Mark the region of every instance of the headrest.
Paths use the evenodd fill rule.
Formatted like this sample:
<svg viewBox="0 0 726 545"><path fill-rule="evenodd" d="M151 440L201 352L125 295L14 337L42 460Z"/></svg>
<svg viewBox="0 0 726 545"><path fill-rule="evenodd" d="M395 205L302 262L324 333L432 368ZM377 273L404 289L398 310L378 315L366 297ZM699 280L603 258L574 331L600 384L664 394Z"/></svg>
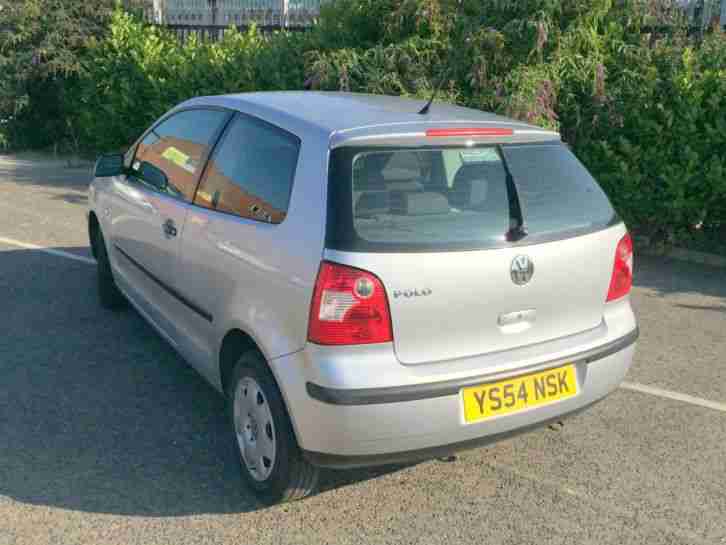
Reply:
<svg viewBox="0 0 726 545"><path fill-rule="evenodd" d="M389 193L385 191L371 191L369 192L362 192L358 197L355 204L355 216L360 217L364 217L387 213L389 210Z"/></svg>
<svg viewBox="0 0 726 545"><path fill-rule="evenodd" d="M353 187L354 191L383 191L387 190L385 180L381 174L367 173L362 173L362 175L356 179Z"/></svg>
<svg viewBox="0 0 726 545"><path fill-rule="evenodd" d="M355 178L354 191L362 191L385 190L385 181L382 172L392 153L372 153L364 156L356 160L356 164L360 163L359 176Z"/></svg>
<svg viewBox="0 0 726 545"><path fill-rule="evenodd" d="M480 164L472 164L470 165L463 165L457 172L452 185L451 200L454 206L465 208L477 206L486 200L488 189L488 183L482 168Z"/></svg>

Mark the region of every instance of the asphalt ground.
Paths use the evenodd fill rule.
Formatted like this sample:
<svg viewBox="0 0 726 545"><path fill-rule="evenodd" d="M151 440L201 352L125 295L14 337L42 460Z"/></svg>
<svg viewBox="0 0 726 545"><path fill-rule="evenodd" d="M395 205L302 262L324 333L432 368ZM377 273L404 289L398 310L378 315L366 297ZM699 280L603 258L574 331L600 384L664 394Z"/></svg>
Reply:
<svg viewBox="0 0 726 545"><path fill-rule="evenodd" d="M324 473L321 493L302 502L274 507L260 506L243 486L221 398L132 310L114 314L99 308L84 219L89 169L68 169L64 161L0 156L0 544L37 544L335 543L507 544L546 543L600 544L660 543L726 544L726 270L653 258L638 258L634 299L642 334L627 386L556 431L543 429L461 455L455 463L433 461L414 465Z"/></svg>

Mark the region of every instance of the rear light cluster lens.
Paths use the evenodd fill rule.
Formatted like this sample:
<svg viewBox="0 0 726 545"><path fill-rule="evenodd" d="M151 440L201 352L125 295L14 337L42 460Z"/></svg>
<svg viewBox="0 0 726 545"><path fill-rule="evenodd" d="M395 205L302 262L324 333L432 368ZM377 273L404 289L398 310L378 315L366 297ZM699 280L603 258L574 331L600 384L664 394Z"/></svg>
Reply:
<svg viewBox="0 0 726 545"><path fill-rule="evenodd" d="M390 314L387 298L382 282L373 274L359 269L323 261L320 266L311 306L308 337L309 341L323 345L347 345L381 343L393 341Z"/></svg>
<svg viewBox="0 0 726 545"><path fill-rule="evenodd" d="M633 246L631 236L626 233L617 245L614 264L607 300L609 302L623 297L629 293L632 287L633 275Z"/></svg>

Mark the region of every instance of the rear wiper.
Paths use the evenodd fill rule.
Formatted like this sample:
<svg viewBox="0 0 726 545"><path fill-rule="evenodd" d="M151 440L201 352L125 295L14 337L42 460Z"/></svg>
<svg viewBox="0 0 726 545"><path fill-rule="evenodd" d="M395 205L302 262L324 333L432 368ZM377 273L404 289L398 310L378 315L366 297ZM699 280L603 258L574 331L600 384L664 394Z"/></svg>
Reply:
<svg viewBox="0 0 726 545"><path fill-rule="evenodd" d="M499 151L506 174L506 182L509 205L510 227L505 234L506 241L516 242L525 238L528 234L528 229L524 217L523 208L514 178L512 175L503 152L500 145Z"/></svg>

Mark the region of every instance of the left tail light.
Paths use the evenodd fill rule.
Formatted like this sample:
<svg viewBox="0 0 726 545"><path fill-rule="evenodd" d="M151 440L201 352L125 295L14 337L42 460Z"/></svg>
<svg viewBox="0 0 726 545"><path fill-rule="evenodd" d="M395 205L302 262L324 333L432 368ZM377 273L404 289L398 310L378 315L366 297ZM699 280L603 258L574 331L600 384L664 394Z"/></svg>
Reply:
<svg viewBox="0 0 726 545"><path fill-rule="evenodd" d="M372 273L359 269L323 260L320 267L311 304L308 335L308 341L323 345L350 345L380 343L392 341L392 332L390 312L387 298L384 287L380 279Z"/></svg>

